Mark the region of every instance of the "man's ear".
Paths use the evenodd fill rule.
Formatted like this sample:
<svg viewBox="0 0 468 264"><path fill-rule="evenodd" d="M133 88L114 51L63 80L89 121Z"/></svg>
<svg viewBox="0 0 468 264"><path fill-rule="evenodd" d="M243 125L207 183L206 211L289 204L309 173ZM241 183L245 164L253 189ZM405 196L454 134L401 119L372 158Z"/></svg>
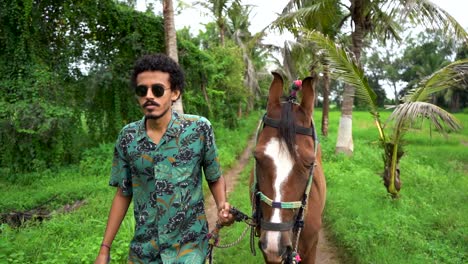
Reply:
<svg viewBox="0 0 468 264"><path fill-rule="evenodd" d="M173 103L179 99L181 94L180 90L171 90L171 97L172 103Z"/></svg>

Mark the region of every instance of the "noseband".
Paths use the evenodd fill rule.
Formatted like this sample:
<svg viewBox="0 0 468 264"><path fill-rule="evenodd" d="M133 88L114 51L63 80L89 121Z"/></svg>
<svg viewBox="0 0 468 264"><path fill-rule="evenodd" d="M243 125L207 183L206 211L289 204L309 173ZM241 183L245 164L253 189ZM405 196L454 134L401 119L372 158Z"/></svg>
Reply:
<svg viewBox="0 0 468 264"><path fill-rule="evenodd" d="M293 251L285 260L286 263L295 263L300 261L300 257L297 253L297 247L301 231L304 225L305 212L308 198L312 186L315 163L311 166L305 190L301 201L286 202L274 201L259 190L256 172L256 163L254 163L254 175L253 190L252 194L255 195L255 205L253 208L253 217L257 223L257 227L269 231L287 231L292 230L295 237L295 241ZM299 210L294 220L282 223L276 223L265 221L262 217L260 206L261 201L273 208L280 209L299 209ZM301 126L295 126L295 133L310 136L313 138L314 144L314 151L316 157L318 146L318 140L316 134L314 123L312 118L310 128L306 128ZM262 129L266 126L272 127L278 129L281 121L277 119L270 118L265 114L263 117L262 122L259 126L256 137L258 142L259 135Z"/></svg>

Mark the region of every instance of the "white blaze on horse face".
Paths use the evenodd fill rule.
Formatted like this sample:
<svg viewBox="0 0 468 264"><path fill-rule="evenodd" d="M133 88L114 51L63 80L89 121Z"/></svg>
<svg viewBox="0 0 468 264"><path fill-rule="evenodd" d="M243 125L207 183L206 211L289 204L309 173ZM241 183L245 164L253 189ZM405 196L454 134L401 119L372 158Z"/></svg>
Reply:
<svg viewBox="0 0 468 264"><path fill-rule="evenodd" d="M294 163L290 154L287 150L287 147L284 141L277 138L271 138L269 142L266 144L265 151L265 155L269 156L273 160L276 178L273 184L274 190L274 197L270 198L277 202L282 202L281 185L286 182L287 178L291 171L293 167ZM280 232L276 231L266 231L267 247L264 252L278 252L278 240L280 237ZM278 208L274 208L271 218L269 221L275 223L282 223L281 214L281 209Z"/></svg>

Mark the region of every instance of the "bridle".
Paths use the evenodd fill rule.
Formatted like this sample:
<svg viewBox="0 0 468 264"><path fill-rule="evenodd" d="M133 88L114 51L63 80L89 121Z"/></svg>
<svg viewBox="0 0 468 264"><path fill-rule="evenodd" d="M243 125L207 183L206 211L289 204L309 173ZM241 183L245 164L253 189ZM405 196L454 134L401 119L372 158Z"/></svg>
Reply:
<svg viewBox="0 0 468 264"><path fill-rule="evenodd" d="M259 190L256 171L256 163L254 163L254 174L252 188L253 188L252 192L254 204L252 211L253 219L255 219L257 231L260 229L271 231L287 231L292 230L295 238L294 246L292 252L283 258L285 263L297 263L301 261L297 249L300 235L304 225L304 220L306 212L308 198L309 196L313 180L313 175L316 164L314 161L310 169L306 187L301 201L286 202L274 201ZM299 209L299 210L294 220L282 223L275 223L263 220L260 208L260 202L262 202L273 208L290 210L291 209ZM299 126L295 126L295 133L310 136L313 138L314 144L314 151L316 157L319 142L316 133L313 119L311 119L311 127L309 128ZM280 120L271 118L265 114L257 130L257 136L256 134L257 143L261 131L266 126L272 127L278 129L280 124ZM259 236L258 231L255 236ZM252 238L254 233L253 231L252 231Z"/></svg>

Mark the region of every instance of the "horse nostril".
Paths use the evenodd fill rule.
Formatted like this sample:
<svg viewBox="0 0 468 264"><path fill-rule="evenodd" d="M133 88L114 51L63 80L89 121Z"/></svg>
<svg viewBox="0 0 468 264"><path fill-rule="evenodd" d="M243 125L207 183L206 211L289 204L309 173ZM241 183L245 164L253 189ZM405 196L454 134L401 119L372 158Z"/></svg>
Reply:
<svg viewBox="0 0 468 264"><path fill-rule="evenodd" d="M282 259L285 259L289 257L291 255L292 251L292 246L290 245L288 245L280 248L282 249L278 252L280 254L278 255L284 258Z"/></svg>
<svg viewBox="0 0 468 264"><path fill-rule="evenodd" d="M265 250L266 248L266 244L263 240L259 240L258 245L261 250Z"/></svg>

